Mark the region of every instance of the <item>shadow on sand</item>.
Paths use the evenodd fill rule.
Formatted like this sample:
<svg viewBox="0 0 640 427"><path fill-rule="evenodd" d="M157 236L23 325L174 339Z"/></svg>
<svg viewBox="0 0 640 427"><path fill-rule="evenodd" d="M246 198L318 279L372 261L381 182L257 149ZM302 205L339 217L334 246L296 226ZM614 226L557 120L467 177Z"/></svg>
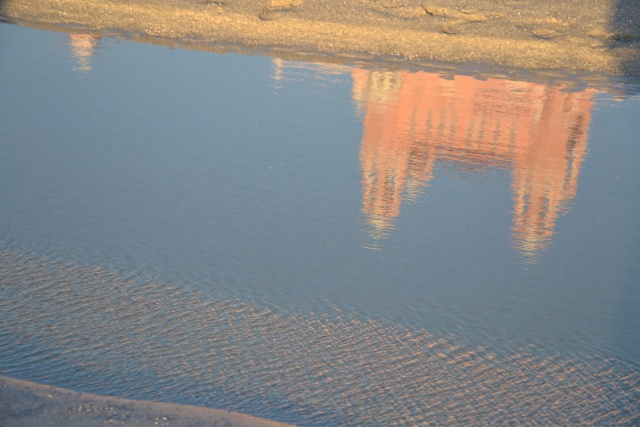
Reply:
<svg viewBox="0 0 640 427"><path fill-rule="evenodd" d="M626 56L621 62L621 71L626 75L640 76L640 1L636 0L617 0L614 8L610 25L612 48L616 48L623 47L630 48L631 54Z"/></svg>
<svg viewBox="0 0 640 427"><path fill-rule="evenodd" d="M0 0L0 23L5 22L11 22L11 20L6 17L5 14L5 7L8 0Z"/></svg>

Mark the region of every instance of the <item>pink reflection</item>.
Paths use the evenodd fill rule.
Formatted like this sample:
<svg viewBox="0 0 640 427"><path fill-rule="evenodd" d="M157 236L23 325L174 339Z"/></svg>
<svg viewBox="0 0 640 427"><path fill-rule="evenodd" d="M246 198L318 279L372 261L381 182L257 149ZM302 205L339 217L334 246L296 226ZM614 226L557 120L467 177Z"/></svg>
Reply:
<svg viewBox="0 0 640 427"><path fill-rule="evenodd" d="M95 53L99 46L100 37L87 34L69 34L69 44L72 51L72 55L76 60L78 64L74 69L82 72L87 73L92 70L91 59Z"/></svg>
<svg viewBox="0 0 640 427"><path fill-rule="evenodd" d="M533 260L549 243L559 214L567 210L568 203L575 197L580 167L585 156L594 89L573 93L563 92L561 87L499 79L480 80L464 76L445 79L436 73L382 72L357 69L353 70L353 97L363 115L363 136L360 155L363 178L363 211L369 224L371 237L379 240L392 232L403 199L416 198L433 177L436 161L445 161L461 169L474 172L488 167L510 169L513 175L512 187L514 199L512 234L515 246L520 249L528 260Z"/></svg>

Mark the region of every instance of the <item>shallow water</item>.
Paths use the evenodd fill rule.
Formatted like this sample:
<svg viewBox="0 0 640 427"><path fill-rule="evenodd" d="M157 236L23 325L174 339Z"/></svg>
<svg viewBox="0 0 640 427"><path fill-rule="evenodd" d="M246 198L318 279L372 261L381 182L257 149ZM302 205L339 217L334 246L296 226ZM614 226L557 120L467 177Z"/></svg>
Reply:
<svg viewBox="0 0 640 427"><path fill-rule="evenodd" d="M2 131L0 165L0 369L5 374L85 391L230 409L306 426L524 423L632 425L640 420L640 315L639 162L640 100L629 83L607 93L591 87L427 72L389 71L287 61L275 58L174 50L115 39L47 32L0 24L0 127Z"/></svg>

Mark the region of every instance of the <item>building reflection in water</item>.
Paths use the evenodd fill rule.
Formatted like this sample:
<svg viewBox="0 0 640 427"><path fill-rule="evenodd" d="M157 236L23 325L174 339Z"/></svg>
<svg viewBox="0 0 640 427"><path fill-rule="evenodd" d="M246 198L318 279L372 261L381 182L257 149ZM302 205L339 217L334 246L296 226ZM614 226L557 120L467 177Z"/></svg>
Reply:
<svg viewBox="0 0 640 427"><path fill-rule="evenodd" d="M495 79L481 80L465 76L446 79L435 73L383 72L354 69L352 73L354 81L353 95L363 116L363 136L360 155L363 178L363 212L366 216L372 238L379 239L389 235L399 214L403 199L415 199L433 177L436 161L445 162L468 171L490 168L510 169L512 173L512 188L514 200L512 234L515 246L531 261L549 244L558 215L565 211L576 193L580 167L585 155L593 93L591 89L575 93L564 92L562 88L533 83Z"/></svg>
<svg viewBox="0 0 640 427"><path fill-rule="evenodd" d="M528 261L533 261L549 244L559 215L567 211L569 204L576 194L580 167L586 152L594 89L572 92L566 91L564 87L494 78L482 79L459 75L448 79L437 73L397 71L369 71L356 68L351 70L353 81L353 98L363 121L363 134L360 153L362 173L362 208L372 240L380 240L392 235L403 201L416 200L433 178L438 161L472 173L489 169L511 170L512 174L513 210L512 236L514 245ZM274 77L279 84L284 75L299 70L314 70L317 75L343 74L347 67L290 62L277 59L274 63Z"/></svg>
<svg viewBox="0 0 640 427"><path fill-rule="evenodd" d="M92 68L91 59L95 53L99 46L100 37L87 34L68 34L69 40L69 45L71 48L73 58L77 61L77 66L73 69L85 73L90 72Z"/></svg>

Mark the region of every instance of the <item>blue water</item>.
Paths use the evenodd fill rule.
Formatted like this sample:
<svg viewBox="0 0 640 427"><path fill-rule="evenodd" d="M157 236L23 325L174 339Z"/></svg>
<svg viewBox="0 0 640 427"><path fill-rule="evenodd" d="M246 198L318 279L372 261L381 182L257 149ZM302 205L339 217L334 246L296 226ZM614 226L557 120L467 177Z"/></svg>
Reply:
<svg viewBox="0 0 640 427"><path fill-rule="evenodd" d="M165 48L116 39L48 32L0 23L0 320L0 370L3 374L84 391L225 408L304 426L534 423L635 425L640 418L640 327L639 132L640 102L634 81L575 90L575 82L544 83L404 70L378 70Z"/></svg>

